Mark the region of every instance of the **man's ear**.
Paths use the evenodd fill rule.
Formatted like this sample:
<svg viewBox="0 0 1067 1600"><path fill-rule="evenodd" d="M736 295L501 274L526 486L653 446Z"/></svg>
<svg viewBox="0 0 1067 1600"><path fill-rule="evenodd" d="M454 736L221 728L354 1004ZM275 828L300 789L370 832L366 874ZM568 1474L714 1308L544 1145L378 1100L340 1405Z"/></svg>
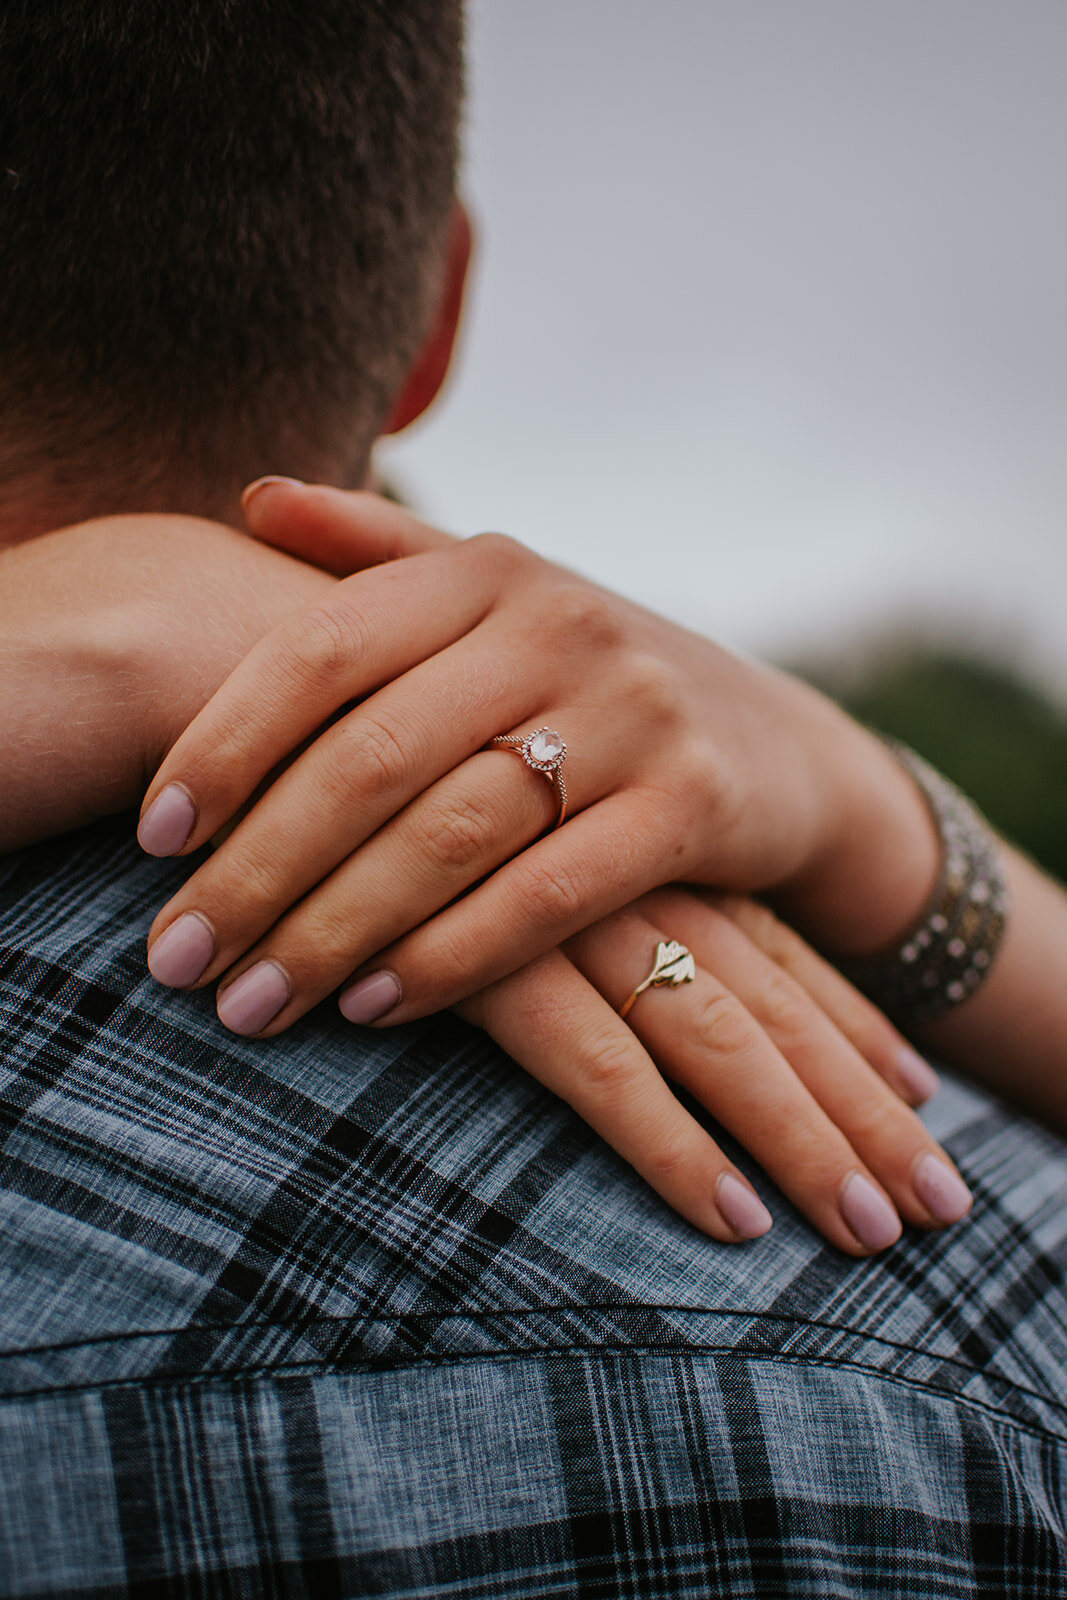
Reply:
<svg viewBox="0 0 1067 1600"><path fill-rule="evenodd" d="M386 434L399 432L424 412L437 395L447 373L461 315L466 278L472 250L472 231L469 215L459 199L454 202L450 225L444 276L437 312L433 324L395 401L382 431Z"/></svg>

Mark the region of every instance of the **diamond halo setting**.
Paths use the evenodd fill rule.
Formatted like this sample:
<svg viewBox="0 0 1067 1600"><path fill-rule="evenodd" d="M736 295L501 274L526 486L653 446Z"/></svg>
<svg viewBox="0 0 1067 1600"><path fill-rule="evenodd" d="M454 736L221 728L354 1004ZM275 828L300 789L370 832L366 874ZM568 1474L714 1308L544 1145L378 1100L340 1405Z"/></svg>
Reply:
<svg viewBox="0 0 1067 1600"><path fill-rule="evenodd" d="M543 776L555 791L559 804L559 811L554 827L559 828L567 817L568 805L567 787L561 768L567 753L567 745L558 731L544 726L525 734L502 734L491 739L485 749L504 749L521 758L526 765Z"/></svg>
<svg viewBox="0 0 1067 1600"><path fill-rule="evenodd" d="M520 749L523 759L536 770L546 774L554 772L561 764L566 754L566 743L557 731L544 727L526 736L523 740Z"/></svg>

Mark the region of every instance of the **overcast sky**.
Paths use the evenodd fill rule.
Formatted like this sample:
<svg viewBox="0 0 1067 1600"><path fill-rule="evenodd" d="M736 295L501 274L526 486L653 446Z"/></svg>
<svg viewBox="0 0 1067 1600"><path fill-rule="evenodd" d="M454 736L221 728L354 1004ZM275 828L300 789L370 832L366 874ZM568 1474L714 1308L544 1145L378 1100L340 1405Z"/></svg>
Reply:
<svg viewBox="0 0 1067 1600"><path fill-rule="evenodd" d="M1067 200L1067 3L1030 0L483 0L473 11L466 185L482 235L461 360L444 404L384 458L423 510L458 532L500 527L687 622L743 647L778 654L866 636L883 618L915 617L958 638L979 624L1067 690Z"/></svg>

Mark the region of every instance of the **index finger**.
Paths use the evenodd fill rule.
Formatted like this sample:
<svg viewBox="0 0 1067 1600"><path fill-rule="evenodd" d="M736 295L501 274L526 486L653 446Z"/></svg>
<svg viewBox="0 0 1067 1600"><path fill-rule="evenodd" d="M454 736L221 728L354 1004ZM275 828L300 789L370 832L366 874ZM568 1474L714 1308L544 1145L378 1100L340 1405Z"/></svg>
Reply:
<svg viewBox="0 0 1067 1600"><path fill-rule="evenodd" d="M139 843L151 855L177 855L200 847L246 801L267 775L348 701L361 698L463 637L487 614L498 586L505 542L486 535L443 550L376 567L348 578L280 623L253 648L176 742L149 786L138 830Z"/></svg>
<svg viewBox="0 0 1067 1600"><path fill-rule="evenodd" d="M309 485L287 478L267 477L250 484L241 498L247 526L257 539L343 577L372 565L450 547L458 541L454 537L419 520L406 509L372 492L342 490L324 485Z"/></svg>

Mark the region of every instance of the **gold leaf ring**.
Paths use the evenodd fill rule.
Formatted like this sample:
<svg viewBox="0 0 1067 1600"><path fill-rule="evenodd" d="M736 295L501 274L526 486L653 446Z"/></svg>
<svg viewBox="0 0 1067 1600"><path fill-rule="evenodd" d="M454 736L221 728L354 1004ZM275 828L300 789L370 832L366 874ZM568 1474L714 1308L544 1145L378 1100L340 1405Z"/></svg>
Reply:
<svg viewBox="0 0 1067 1600"><path fill-rule="evenodd" d="M674 989L695 979L695 961L689 950L676 940L657 943L654 965L652 971L634 990L619 1009L619 1018L625 1018L640 995L650 987L669 987Z"/></svg>

